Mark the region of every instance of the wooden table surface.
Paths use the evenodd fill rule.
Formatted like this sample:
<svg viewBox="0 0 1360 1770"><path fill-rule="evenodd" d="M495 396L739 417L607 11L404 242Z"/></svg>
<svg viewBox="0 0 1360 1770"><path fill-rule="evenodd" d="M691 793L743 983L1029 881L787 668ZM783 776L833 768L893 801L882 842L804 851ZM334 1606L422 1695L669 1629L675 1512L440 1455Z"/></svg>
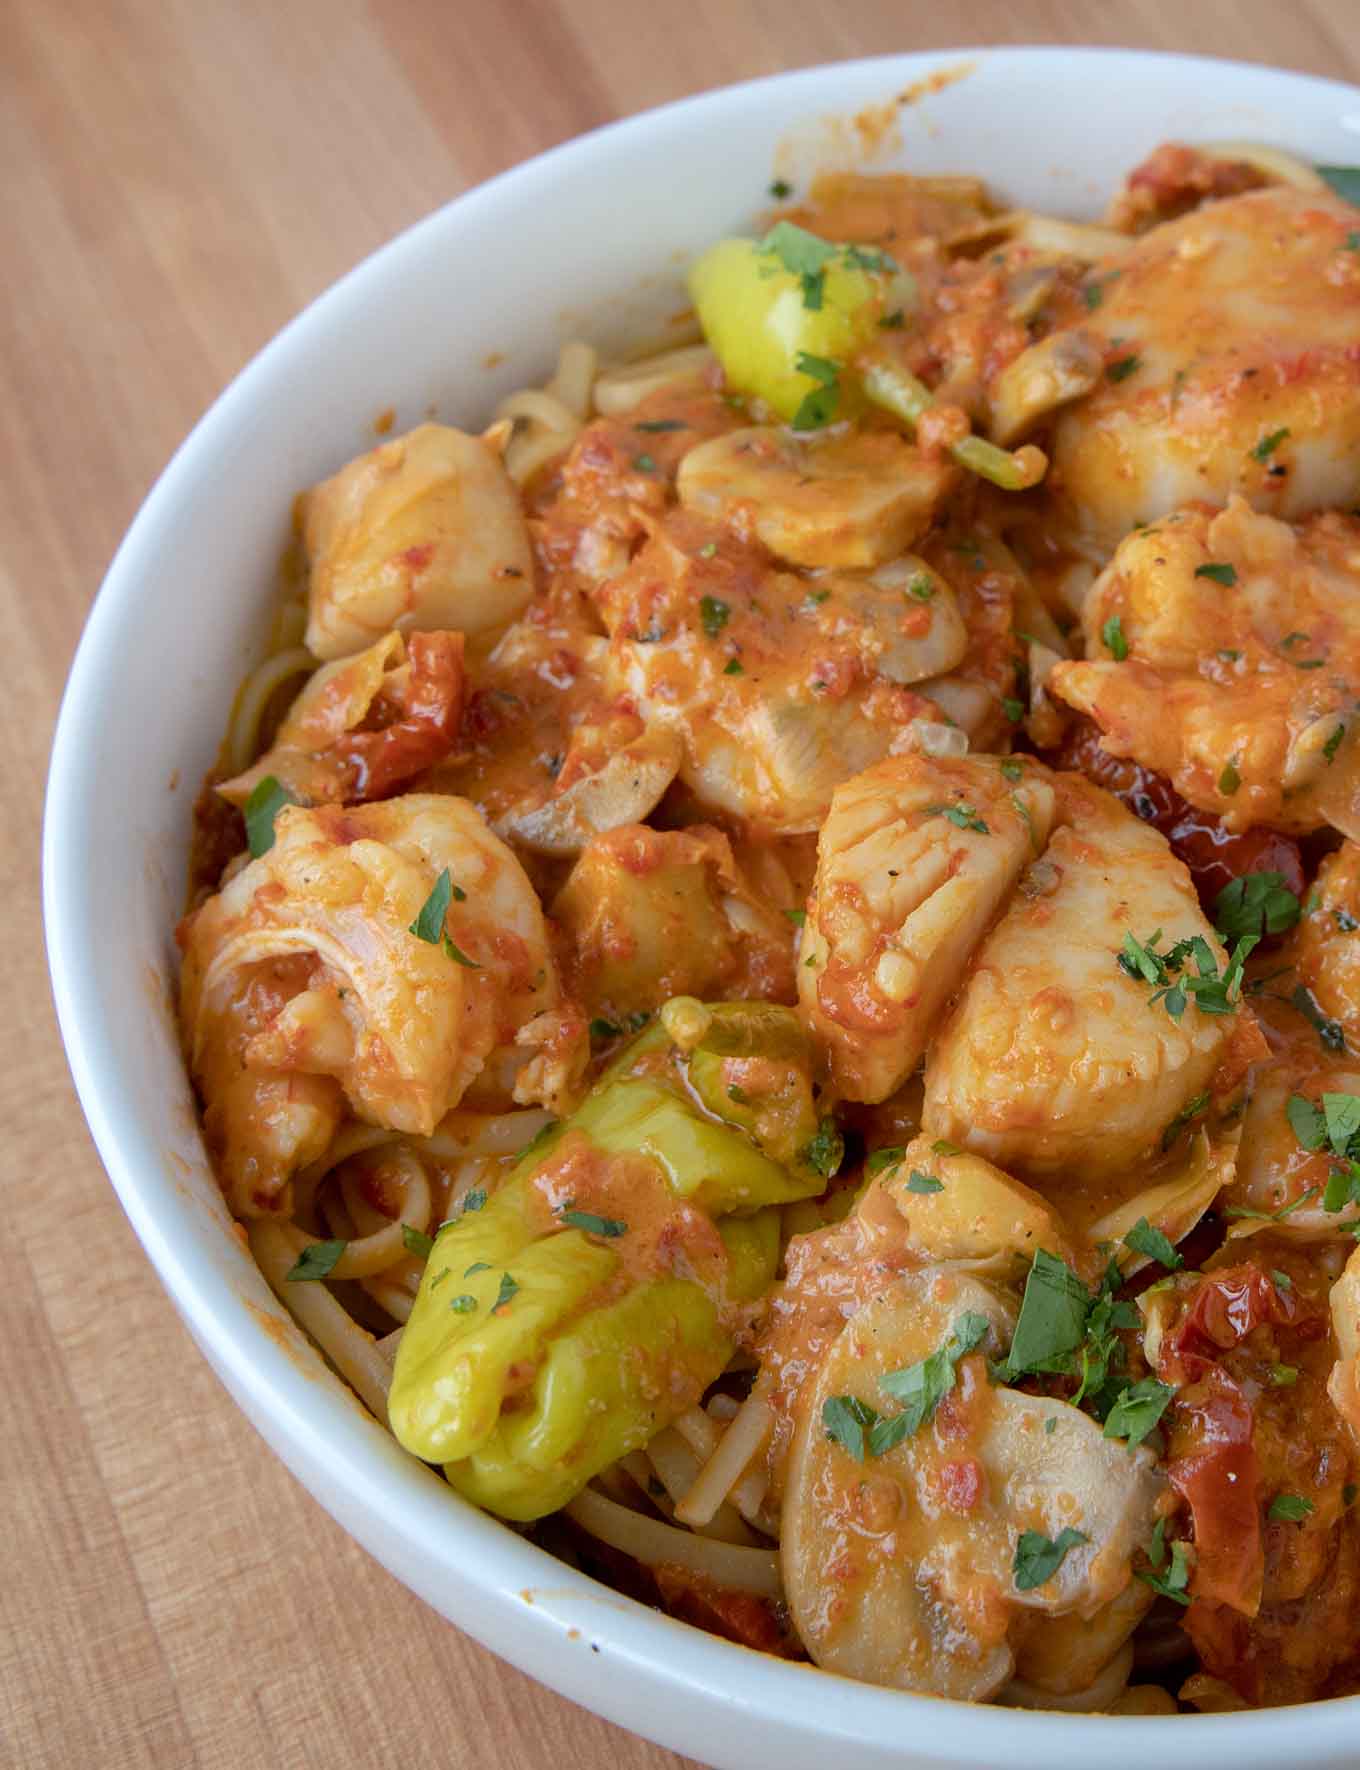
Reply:
<svg viewBox="0 0 1360 1770"><path fill-rule="evenodd" d="M368 1560L273 1460L192 1348L127 1227L87 1137L56 1036L40 940L38 866L43 773L61 687L84 616L115 545L168 454L221 387L295 310L399 228L477 181L593 125L705 87L834 57L994 41L1099 42L1218 53L1360 80L1353 0L1007 0L959 0L940 10L907 0L693 0L664 12L633 0L58 0L0 3L0 248L0 594L13 671L1 714L9 762L0 777L3 968L10 1008L0 1027L0 1098L6 1124L0 1334L5 1360L0 1446L5 1545L0 1562L0 1762L59 1770L360 1766L663 1767L681 1763L530 1683L457 1633Z"/></svg>

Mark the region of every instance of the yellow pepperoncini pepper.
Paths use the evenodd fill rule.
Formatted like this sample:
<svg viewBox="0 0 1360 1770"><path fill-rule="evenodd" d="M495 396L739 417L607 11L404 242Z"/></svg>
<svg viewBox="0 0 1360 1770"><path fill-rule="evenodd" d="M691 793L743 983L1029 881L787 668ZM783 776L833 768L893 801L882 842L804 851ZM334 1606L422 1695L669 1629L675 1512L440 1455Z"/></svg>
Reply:
<svg viewBox="0 0 1360 1770"><path fill-rule="evenodd" d="M762 240L727 238L708 249L690 271L689 288L705 336L722 363L730 388L759 398L799 428L816 428L835 416L849 416L846 392L835 388L835 366L849 361L875 337L880 320L898 312L892 296L910 296L912 286L885 253L857 246L836 246L788 222L779 222Z"/></svg>
<svg viewBox="0 0 1360 1770"><path fill-rule="evenodd" d="M539 1135L492 1197L476 1193L435 1238L413 1312L401 1338L388 1405L393 1430L408 1451L438 1463L458 1490L507 1517L526 1521L561 1507L599 1470L646 1442L701 1395L731 1358L733 1311L762 1294L774 1277L780 1250L780 1206L820 1192L839 1157L839 1140L814 1107L807 1037L792 1010L757 1004L704 1005L681 998L620 1055L570 1120Z"/></svg>

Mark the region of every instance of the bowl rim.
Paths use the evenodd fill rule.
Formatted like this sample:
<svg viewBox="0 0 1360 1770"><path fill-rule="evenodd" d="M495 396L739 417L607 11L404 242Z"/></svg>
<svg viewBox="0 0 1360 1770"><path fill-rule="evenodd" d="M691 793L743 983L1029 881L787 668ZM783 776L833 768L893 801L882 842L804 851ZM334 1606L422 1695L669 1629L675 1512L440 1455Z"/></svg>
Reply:
<svg viewBox="0 0 1360 1770"><path fill-rule="evenodd" d="M122 1049L114 1036L120 1005L101 1002L81 961L88 884L67 858L78 853L82 804L99 772L97 734L91 712L111 640L153 563L157 531L184 494L197 455L249 408L274 367L325 310L336 308L378 270L460 216L495 205L506 185L575 179L600 157L626 151L630 137L681 124L687 133L726 107L774 87L824 93L829 74L874 71L890 89L964 62L998 61L1034 71L1059 61L1144 77L1172 63L1214 73L1246 70L1317 98L1360 108L1360 90L1347 83L1241 61L1136 49L1046 44L947 48L818 64L706 91L603 125L477 184L395 235L308 303L231 379L174 452L143 502L113 558L85 622L60 706L49 764L42 842L43 915L58 1022L75 1086L99 1154L133 1228L174 1305L234 1399L322 1505L390 1570L448 1617L435 1589L482 1602L481 1611L460 1607L456 1626L581 1705L637 1731L636 1698L602 1686L600 1653L663 1702L677 1697L707 1704L723 1728L744 1714L769 1740L897 1757L919 1742L931 1763L1032 1762L1074 1770L1116 1747L1128 1763L1167 1746L1166 1717L1091 1716L962 1704L866 1685L747 1649L665 1616L590 1580L463 1501L433 1476L418 1491L409 1461L375 1422L319 1388L261 1328L231 1284L177 1244L176 1221L148 1201L141 1176L164 1157L117 1087ZM1280 1708L1176 1717L1197 1752L1246 1770L1289 1761L1305 1726L1318 1761L1352 1745L1360 1696ZM679 1729L658 1722L649 1736L675 1746ZM433 1562L430 1578L415 1572L416 1554ZM393 1530L411 1552L399 1556L388 1539ZM392 1499L400 1492L404 1517L394 1525ZM575 1636L593 1651L572 1653L566 1643ZM480 1571L469 1578L465 1562L474 1550Z"/></svg>

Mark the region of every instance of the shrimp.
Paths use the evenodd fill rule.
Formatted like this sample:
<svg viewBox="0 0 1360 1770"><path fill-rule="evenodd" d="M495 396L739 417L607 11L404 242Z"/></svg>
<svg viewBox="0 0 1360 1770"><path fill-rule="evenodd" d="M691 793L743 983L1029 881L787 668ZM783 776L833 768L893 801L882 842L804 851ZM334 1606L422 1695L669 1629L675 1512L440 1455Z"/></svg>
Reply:
<svg viewBox="0 0 1360 1770"><path fill-rule="evenodd" d="M1293 526L1256 512L1237 496L1223 512L1193 505L1127 537L1083 607L1087 659L1054 663L1047 687L1100 726L1104 750L1168 777L1184 798L1237 832L1262 824L1303 835L1328 824L1360 838L1360 745L1355 740L1355 709L1360 697L1360 520L1330 512Z"/></svg>
<svg viewBox="0 0 1360 1770"><path fill-rule="evenodd" d="M513 1042L522 1027L559 1006L559 985L537 896L514 857L469 804L449 796L409 795L364 807L286 807L277 815L273 844L181 923L183 1024L194 1075L205 1101L208 1133L230 1202L244 1215L286 1208L288 1181L300 1163L320 1152L344 1105L370 1124L427 1136L499 1052L521 1062ZM442 928L414 930L446 871L449 899Z"/></svg>
<svg viewBox="0 0 1360 1770"><path fill-rule="evenodd" d="M427 423L364 454L303 495L298 508L301 534L310 571L307 646L318 657L329 661L359 652L390 630L457 629L482 650L521 613L533 592L533 560L517 491L494 450L484 441L447 426Z"/></svg>
<svg viewBox="0 0 1360 1770"><path fill-rule="evenodd" d="M853 1100L878 1102L892 1094L916 1068L943 1007L960 982L970 955L996 916L1024 866L1043 850L1053 818L1054 794L1042 767L1015 759L900 757L886 759L837 789L819 841L818 872L804 930L797 981L802 1015L826 1053L837 1090Z"/></svg>

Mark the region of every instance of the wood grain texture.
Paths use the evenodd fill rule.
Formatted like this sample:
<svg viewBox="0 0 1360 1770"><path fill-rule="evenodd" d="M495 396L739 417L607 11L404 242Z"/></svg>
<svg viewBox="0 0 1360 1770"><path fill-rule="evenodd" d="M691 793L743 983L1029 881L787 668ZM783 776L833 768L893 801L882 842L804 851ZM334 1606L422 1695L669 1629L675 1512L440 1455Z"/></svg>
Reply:
<svg viewBox="0 0 1360 1770"><path fill-rule="evenodd" d="M665 10L626 0L154 0L5 0L0 10L0 176L6 272L0 286L0 588L12 686L0 705L3 933L8 1012L0 1023L0 1111L6 1124L0 1334L6 1353L0 1470L7 1529L0 1592L0 1762L30 1770L424 1766L656 1770L681 1760L618 1732L513 1673L436 1617L362 1555L276 1464L198 1357L140 1254L93 1153L70 1088L49 1005L39 929L38 838L43 769L66 665L103 568L158 469L214 394L299 306L398 229L469 185L586 127L712 85L845 55L992 42L1073 41L1204 51L1360 79L1352 1L960 0L944 9L909 0L694 0Z"/></svg>

